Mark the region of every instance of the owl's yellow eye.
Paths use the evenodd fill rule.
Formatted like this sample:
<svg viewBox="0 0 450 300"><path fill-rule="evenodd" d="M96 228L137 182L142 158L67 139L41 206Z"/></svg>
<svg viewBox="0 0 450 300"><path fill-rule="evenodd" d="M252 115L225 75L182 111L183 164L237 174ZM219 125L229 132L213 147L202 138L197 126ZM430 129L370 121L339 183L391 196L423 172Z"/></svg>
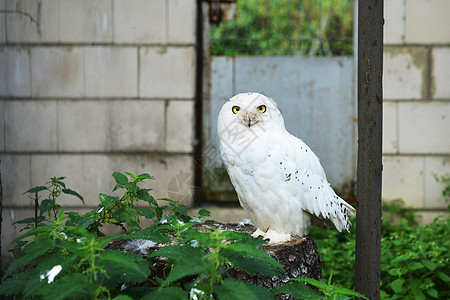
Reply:
<svg viewBox="0 0 450 300"><path fill-rule="evenodd" d="M266 110L266 106L265 105L261 105L257 107L257 111L261 113L264 113Z"/></svg>
<svg viewBox="0 0 450 300"><path fill-rule="evenodd" d="M240 111L240 107L238 106L234 106L232 107L232 111L235 115L236 114Z"/></svg>

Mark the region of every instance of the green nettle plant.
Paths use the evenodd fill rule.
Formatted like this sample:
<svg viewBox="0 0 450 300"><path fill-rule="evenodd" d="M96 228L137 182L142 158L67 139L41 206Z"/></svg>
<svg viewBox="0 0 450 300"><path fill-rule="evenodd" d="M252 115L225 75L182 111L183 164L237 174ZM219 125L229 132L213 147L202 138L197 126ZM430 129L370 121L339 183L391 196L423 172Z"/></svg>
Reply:
<svg viewBox="0 0 450 300"><path fill-rule="evenodd" d="M449 271L450 247L450 240L447 235L450 230L450 218L436 218L432 224L425 226L419 226L416 222L417 214L413 209L404 207L404 202L398 199L389 204L383 203L383 212L397 215L401 219L397 225L384 220L382 224L381 261L381 299L450 299L450 291L448 287L450 283ZM334 230L326 229L311 228L310 235L316 242L322 259L322 265L325 277L330 275L330 271L334 272L333 281L349 288L354 288L355 244L355 231L353 227L350 234L340 234Z"/></svg>
<svg viewBox="0 0 450 300"><path fill-rule="evenodd" d="M442 194L444 198L447 202L448 204L450 201L450 174L448 173L439 177L439 176L435 174L433 174L433 176L437 182L440 182L444 184L445 186L442 192ZM450 210L450 205L449 208Z"/></svg>
<svg viewBox="0 0 450 300"><path fill-rule="evenodd" d="M150 195L150 189L141 188L138 184L154 178L148 174L133 175L114 172L113 176L116 182L115 190L124 190L122 197L100 194L98 208L83 214L68 212L56 202L61 194L71 195L85 201L78 193L66 187L63 177L53 177L43 186L39 186L26 191L34 196L36 212L34 218L26 218L15 223L24 225L25 232L13 241L15 258L4 275L0 289L0 294L18 299L216 299L271 299L278 294L288 294L297 299L350 299L346 296L362 296L355 292L331 284L331 277L327 283L309 279L294 279L286 285L269 290L263 287L229 278L227 271L231 268L237 268L250 274L260 273L272 276L281 276L282 266L273 258L259 249L265 242L246 233L220 230L200 220L210 213L202 209L197 217L189 217L186 207L171 199L156 199ZM118 240L132 240L141 246L144 240L163 245L157 250L150 251L145 257L131 252L108 249L107 244ZM119 235L106 237L100 230L106 224L119 226L123 233ZM160 277L151 274L155 270L152 262L157 258L165 260L164 271ZM153 220L148 228L141 228L140 217ZM319 294L307 287L305 283L318 287ZM48 198L40 201L39 193L48 193ZM148 207L136 206L138 200ZM203 229L198 229L199 223Z"/></svg>

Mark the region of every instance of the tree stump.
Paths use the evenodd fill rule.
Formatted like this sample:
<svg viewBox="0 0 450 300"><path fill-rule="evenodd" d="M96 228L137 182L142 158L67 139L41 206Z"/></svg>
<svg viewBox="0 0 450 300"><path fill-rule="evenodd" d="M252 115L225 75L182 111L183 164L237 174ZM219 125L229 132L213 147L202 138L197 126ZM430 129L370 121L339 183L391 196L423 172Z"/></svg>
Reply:
<svg viewBox="0 0 450 300"><path fill-rule="evenodd" d="M259 274L252 276L242 271L234 268L227 271L230 276L241 281L248 282L257 285L263 286L270 289L276 286L284 285L292 278L312 278L318 280L322 278L321 260L317 248L316 244L312 238L308 237L303 237L289 242L272 245L266 245L262 246L262 250L276 259L283 267L283 271L280 277ZM120 240L109 243L106 248L132 252L142 255L146 257L150 251L154 251L166 246L163 244L150 243L149 249L144 249L134 250L137 249L131 245L137 241L129 240ZM201 230L207 229L211 225L221 230L228 230L251 233L255 232L255 227L251 225L228 224L214 223L203 223L192 227ZM155 282L154 277L164 277L167 260L160 258L156 258L152 261L153 269L148 282L145 284L149 286L149 282ZM293 299L286 295L278 295L275 299Z"/></svg>

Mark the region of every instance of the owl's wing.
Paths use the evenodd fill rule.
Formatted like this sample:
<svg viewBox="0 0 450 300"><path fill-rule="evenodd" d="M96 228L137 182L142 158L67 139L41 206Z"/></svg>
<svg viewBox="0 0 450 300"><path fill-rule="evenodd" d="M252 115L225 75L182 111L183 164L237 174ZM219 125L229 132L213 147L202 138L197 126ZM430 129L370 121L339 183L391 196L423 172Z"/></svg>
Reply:
<svg viewBox="0 0 450 300"><path fill-rule="evenodd" d="M302 209L319 218L330 220L340 233L344 227L348 231L351 225L348 217L354 215L354 208L338 196L334 191L328 182L324 171L318 158L304 142L290 134L289 149L284 150L284 162L286 165L286 186L296 198L302 202Z"/></svg>

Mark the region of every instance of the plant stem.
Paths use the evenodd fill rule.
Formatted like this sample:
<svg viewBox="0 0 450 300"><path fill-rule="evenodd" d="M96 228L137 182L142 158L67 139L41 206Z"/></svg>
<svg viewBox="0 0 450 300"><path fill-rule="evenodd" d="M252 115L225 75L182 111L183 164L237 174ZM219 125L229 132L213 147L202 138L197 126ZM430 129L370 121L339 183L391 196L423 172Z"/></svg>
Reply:
<svg viewBox="0 0 450 300"><path fill-rule="evenodd" d="M38 212L39 208L38 197L38 192L35 192L35 200L34 198L35 202L35 228L39 227L38 226Z"/></svg>

